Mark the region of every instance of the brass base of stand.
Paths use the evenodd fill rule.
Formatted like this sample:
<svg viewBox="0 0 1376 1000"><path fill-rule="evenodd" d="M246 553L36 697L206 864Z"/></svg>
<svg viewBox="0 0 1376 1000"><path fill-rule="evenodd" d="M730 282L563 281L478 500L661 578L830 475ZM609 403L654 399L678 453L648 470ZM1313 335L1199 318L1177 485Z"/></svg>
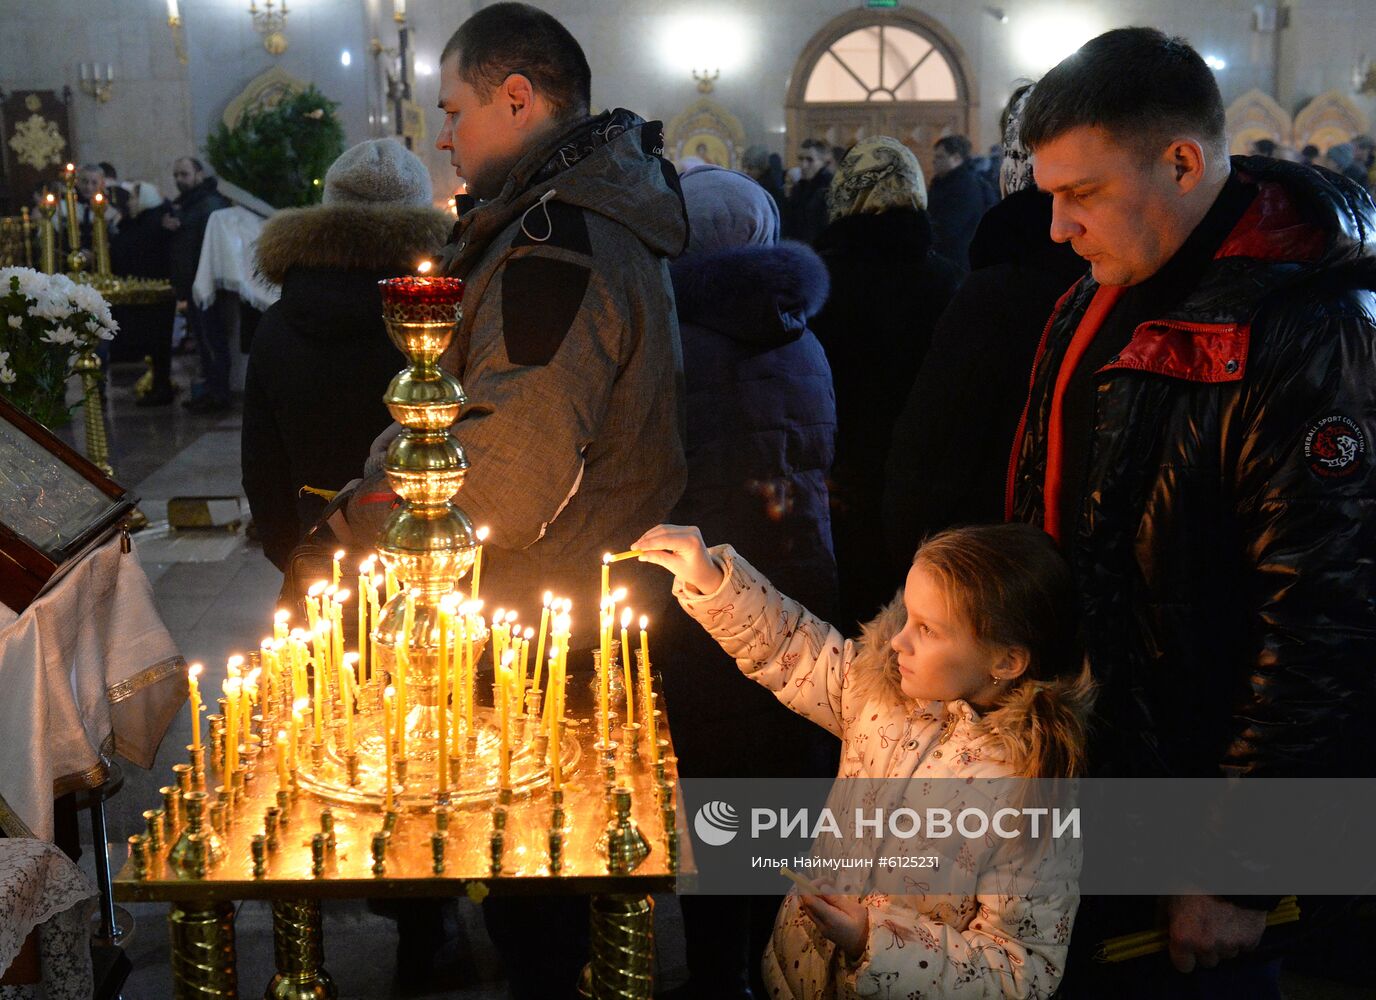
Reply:
<svg viewBox="0 0 1376 1000"><path fill-rule="evenodd" d="M653 900L649 897L618 895L598 895L591 899L591 955L579 986L579 995L590 1000L651 1000L653 993L654 944L653 935Z"/></svg>
<svg viewBox="0 0 1376 1000"><path fill-rule="evenodd" d="M231 902L210 903L176 902L171 905L169 919L174 1000L206 1000L238 997L234 930L234 908Z"/></svg>
<svg viewBox="0 0 1376 1000"><path fill-rule="evenodd" d="M338 992L329 974L323 968L323 942L320 900L276 900L272 903L276 965L278 972L267 988L264 1000L336 1000Z"/></svg>

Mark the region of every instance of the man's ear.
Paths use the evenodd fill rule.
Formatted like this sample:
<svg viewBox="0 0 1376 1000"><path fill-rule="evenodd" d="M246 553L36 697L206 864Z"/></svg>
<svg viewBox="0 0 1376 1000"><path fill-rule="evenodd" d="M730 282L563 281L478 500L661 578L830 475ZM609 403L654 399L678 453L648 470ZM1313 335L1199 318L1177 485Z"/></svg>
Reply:
<svg viewBox="0 0 1376 1000"><path fill-rule="evenodd" d="M1182 138L1172 142L1168 148L1166 154L1176 183L1182 194L1191 191L1204 179L1209 163L1207 155L1200 143L1195 140Z"/></svg>
<svg viewBox="0 0 1376 1000"><path fill-rule="evenodd" d="M521 126L526 124L534 110L535 93L529 78L522 74L514 73L507 76L502 85L500 97L508 107L515 124Z"/></svg>

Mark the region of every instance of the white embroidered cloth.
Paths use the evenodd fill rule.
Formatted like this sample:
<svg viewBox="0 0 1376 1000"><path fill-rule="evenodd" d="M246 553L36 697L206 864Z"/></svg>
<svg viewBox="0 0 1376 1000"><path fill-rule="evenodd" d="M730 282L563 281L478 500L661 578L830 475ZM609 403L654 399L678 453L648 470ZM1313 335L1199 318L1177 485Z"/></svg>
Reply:
<svg viewBox="0 0 1376 1000"><path fill-rule="evenodd" d="M158 745L187 695L184 662L158 614L150 584L134 552L122 553L118 535L88 554L20 616L0 604L0 800L0 826L8 836L53 839L53 797L75 789L95 787L105 779L106 766L101 757L117 751L140 767L151 767Z"/></svg>
<svg viewBox="0 0 1376 1000"><path fill-rule="evenodd" d="M76 865L52 843L28 838L0 838L0 951L0 971L9 967L32 928L40 926L39 951L42 974L41 992L31 987L0 987L0 1000L41 996L49 1000L85 1000L92 995L94 983L86 923L96 891Z"/></svg>
<svg viewBox="0 0 1376 1000"><path fill-rule="evenodd" d="M221 289L237 293L245 303L263 312L280 298L280 287L263 281L254 270L254 255L256 242L265 221L247 208L235 206L217 211L210 215L202 245L197 273L193 285L193 298L199 307L208 309Z"/></svg>

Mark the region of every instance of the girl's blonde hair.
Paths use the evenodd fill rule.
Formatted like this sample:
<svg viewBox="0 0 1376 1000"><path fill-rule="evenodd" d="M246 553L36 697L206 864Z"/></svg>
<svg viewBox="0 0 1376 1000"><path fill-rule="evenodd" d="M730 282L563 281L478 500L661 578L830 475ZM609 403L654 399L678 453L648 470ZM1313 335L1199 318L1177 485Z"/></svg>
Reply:
<svg viewBox="0 0 1376 1000"><path fill-rule="evenodd" d="M1047 534L1027 523L958 527L935 535L922 543L913 561L941 581L952 614L969 624L977 641L985 645L1023 648L1030 656L1026 672L1009 684L985 719L990 730L998 733L1015 770L1024 777L1071 778L1084 773L1088 717L1094 698L1094 685L1079 637L1078 601L1068 565Z"/></svg>

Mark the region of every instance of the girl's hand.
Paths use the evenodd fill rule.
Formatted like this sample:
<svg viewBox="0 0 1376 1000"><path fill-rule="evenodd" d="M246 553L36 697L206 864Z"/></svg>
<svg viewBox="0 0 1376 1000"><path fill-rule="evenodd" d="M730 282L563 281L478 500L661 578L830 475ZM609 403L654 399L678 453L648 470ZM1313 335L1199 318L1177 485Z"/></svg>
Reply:
<svg viewBox="0 0 1376 1000"><path fill-rule="evenodd" d="M800 899L800 908L817 926L823 934L841 948L851 962L857 962L864 953L869 932L868 908L856 897L829 894L817 895L801 894Z"/></svg>
<svg viewBox="0 0 1376 1000"><path fill-rule="evenodd" d="M689 587L701 594L708 594L718 590L724 579L724 574L708 551L697 527L661 524L643 534L631 547L643 551L638 560L660 565L685 582Z"/></svg>

